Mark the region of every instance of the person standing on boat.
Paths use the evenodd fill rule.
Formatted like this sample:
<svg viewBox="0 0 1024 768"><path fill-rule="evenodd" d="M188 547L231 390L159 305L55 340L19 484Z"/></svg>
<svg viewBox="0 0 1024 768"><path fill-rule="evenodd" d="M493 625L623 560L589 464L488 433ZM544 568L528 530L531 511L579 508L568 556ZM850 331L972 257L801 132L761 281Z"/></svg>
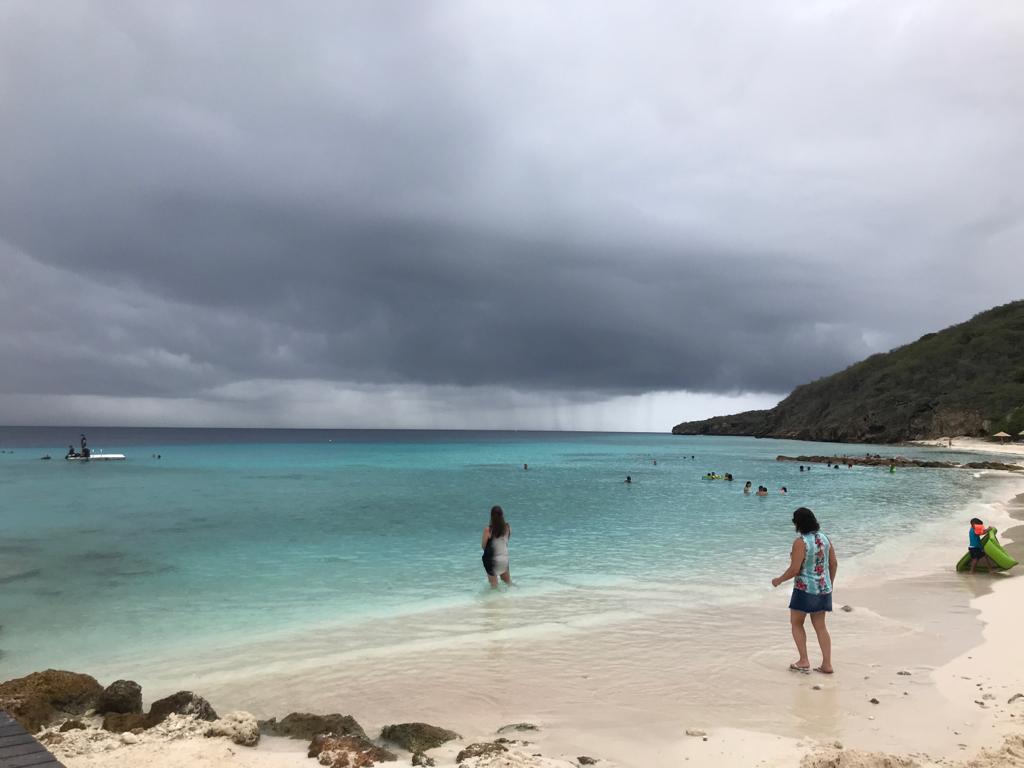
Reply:
<svg viewBox="0 0 1024 768"><path fill-rule="evenodd" d="M81 452L82 457L88 457L90 454L89 450L87 446L87 441L86 437L84 433L82 433L80 438Z"/></svg>
<svg viewBox="0 0 1024 768"><path fill-rule="evenodd" d="M501 506L496 505L491 508L490 517L490 525L484 528L481 544L483 551L482 561L491 587L495 589L498 585L498 577L507 584L511 584L510 576L508 543L511 535L511 527L505 520Z"/></svg>

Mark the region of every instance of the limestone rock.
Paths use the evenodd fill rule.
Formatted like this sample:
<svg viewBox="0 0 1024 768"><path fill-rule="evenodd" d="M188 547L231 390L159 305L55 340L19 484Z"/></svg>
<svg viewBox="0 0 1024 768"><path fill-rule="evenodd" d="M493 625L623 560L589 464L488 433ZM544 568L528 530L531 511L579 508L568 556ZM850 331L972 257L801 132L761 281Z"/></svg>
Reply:
<svg viewBox="0 0 1024 768"><path fill-rule="evenodd" d="M496 742L483 742L471 744L459 752L456 758L456 763L461 763L468 759L500 754L508 751L504 745Z"/></svg>
<svg viewBox="0 0 1024 768"><path fill-rule="evenodd" d="M118 733L129 732L138 729L145 729L150 727L149 719L146 715L137 713L130 713L126 714L109 714L105 716L101 725L102 729L114 733Z"/></svg>
<svg viewBox="0 0 1024 768"><path fill-rule="evenodd" d="M839 749L822 749L805 756L800 763L800 768L854 768L870 766L874 768L919 768L919 764L914 759L874 752L851 752Z"/></svg>
<svg viewBox="0 0 1024 768"><path fill-rule="evenodd" d="M123 743L128 745L135 744L139 742L139 736L130 732L122 733L121 738Z"/></svg>
<svg viewBox="0 0 1024 768"><path fill-rule="evenodd" d="M430 767L435 766L435 762L433 758L426 755L422 752L417 752L413 754L411 761L411 765L416 766L421 766Z"/></svg>
<svg viewBox="0 0 1024 768"><path fill-rule="evenodd" d="M578 756L577 759L578 764L582 766L585 765L593 765L597 763L597 761L595 758L584 755L582 756Z"/></svg>
<svg viewBox="0 0 1024 768"><path fill-rule="evenodd" d="M88 726L78 719L69 719L62 724L58 730L61 734L72 730L85 730Z"/></svg>
<svg viewBox="0 0 1024 768"><path fill-rule="evenodd" d="M318 734L313 738L308 751L308 757L317 758L319 763L330 768L365 768L379 762L397 761L396 755L362 737L355 735L336 736L329 734Z"/></svg>
<svg viewBox="0 0 1024 768"><path fill-rule="evenodd" d="M96 714L116 713L125 714L142 712L142 690L138 683L130 680L117 680L106 688L99 697L96 706Z"/></svg>
<svg viewBox="0 0 1024 768"><path fill-rule="evenodd" d="M840 609L844 612L851 612L855 609L852 606L848 605L843 605Z"/></svg>
<svg viewBox="0 0 1024 768"><path fill-rule="evenodd" d="M260 731L264 734L306 740L312 740L316 735L329 733L338 736L357 736L363 739L369 738L358 722L350 715L332 714L322 715L294 712L289 714L280 721L275 718L259 722Z"/></svg>
<svg viewBox="0 0 1024 768"><path fill-rule="evenodd" d="M44 699L31 696L0 696L0 709L5 710L30 733L36 733L53 719L57 714L55 709Z"/></svg>
<svg viewBox="0 0 1024 768"><path fill-rule="evenodd" d="M94 706L103 689L95 679L89 675L50 669L0 683L0 709L4 709L31 733L35 733L60 713L81 714Z"/></svg>
<svg viewBox="0 0 1024 768"><path fill-rule="evenodd" d="M521 722L523 723L518 723L508 724L499 728L497 731L498 734L502 734L510 732L516 732L539 731L540 727L531 723Z"/></svg>
<svg viewBox="0 0 1024 768"><path fill-rule="evenodd" d="M696 737L704 737L708 735L705 731L698 729L686 729L685 733L687 736Z"/></svg>
<svg viewBox="0 0 1024 768"><path fill-rule="evenodd" d="M149 728L162 722L171 714L191 715L200 720L211 721L217 720L218 716L209 703L203 698L189 691L180 691L172 695L159 700L152 704L148 717Z"/></svg>
<svg viewBox="0 0 1024 768"><path fill-rule="evenodd" d="M260 738L260 732L257 719L252 714L242 711L234 711L217 720L213 721L204 734L208 737L215 737L219 736L229 738L236 744L244 746L256 746Z"/></svg>
<svg viewBox="0 0 1024 768"><path fill-rule="evenodd" d="M419 722L414 722L386 726L381 730L380 738L394 743L411 752L420 752L440 746L451 740L461 738L458 733L436 726Z"/></svg>

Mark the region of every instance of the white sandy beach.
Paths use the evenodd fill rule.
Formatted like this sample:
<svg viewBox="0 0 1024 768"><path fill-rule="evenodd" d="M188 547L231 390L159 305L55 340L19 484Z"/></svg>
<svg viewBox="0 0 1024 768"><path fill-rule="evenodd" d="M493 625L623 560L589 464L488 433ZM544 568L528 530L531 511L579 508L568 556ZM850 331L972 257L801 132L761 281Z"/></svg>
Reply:
<svg viewBox="0 0 1024 768"><path fill-rule="evenodd" d="M1003 740L1024 738L1024 698L1007 704L1012 695L1024 691L1024 667L1016 657L1023 626L1024 582L1016 572L991 576L956 574L951 567L962 551L963 522L951 529L949 542L923 549L910 569L893 571L891 559L868 560L839 574L836 597L854 610L830 617L837 675L804 675L786 670L792 654L782 590L726 613L716 610L637 616L608 626L569 628L542 641L509 637L505 645L459 645L457 625L447 648L406 649L400 664L390 663L386 680L369 664L331 653L331 638L310 638L304 652L310 663L295 665L295 648L289 648L289 663L247 669L236 654L195 658L189 668L152 669L143 683L149 699L184 687L201 693L219 709L243 708L262 718L297 711L352 713L372 737L387 723L423 721L458 731L466 738L429 752L440 766L453 766L459 749L472 742L493 740L500 725L528 720L541 728L502 756L467 761L463 765L574 766L581 754L608 766L798 766L958 765L1024 765L1024 752L1001 753ZM53 747L68 767L250 766L256 768L316 765L305 756L306 742L266 737L256 748L239 747L222 738L171 738L145 733L138 744L118 746L114 737L93 753L75 754L68 744ZM1024 541L1024 498L987 505L985 521L1000 528L1003 543ZM915 762L899 763L861 753L904 755ZM403 630L383 622L377 629L384 637ZM454 621L453 616L426 616L420 620ZM539 645L528 653L518 651L527 642ZM1021 490L1019 480L998 487ZM397 749L401 763L411 757Z"/></svg>
<svg viewBox="0 0 1024 768"><path fill-rule="evenodd" d="M931 440L911 441L916 445L943 448L951 451L995 454L1009 457L1011 459L1024 459L1024 443L1018 439L1001 443L982 438L958 436L945 440Z"/></svg>

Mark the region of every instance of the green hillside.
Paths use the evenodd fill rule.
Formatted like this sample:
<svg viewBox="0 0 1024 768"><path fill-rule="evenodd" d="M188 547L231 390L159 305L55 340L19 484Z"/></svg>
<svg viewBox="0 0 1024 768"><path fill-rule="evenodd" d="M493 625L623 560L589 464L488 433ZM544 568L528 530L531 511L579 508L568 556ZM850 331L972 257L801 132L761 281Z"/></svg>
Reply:
<svg viewBox="0 0 1024 768"><path fill-rule="evenodd" d="M1024 427L1024 301L1018 301L986 311L962 323L883 354L874 355L840 372L798 387L775 408L681 424L673 428L673 434L723 434L854 442L890 442L954 435L987 435L1002 430L1016 436Z"/></svg>

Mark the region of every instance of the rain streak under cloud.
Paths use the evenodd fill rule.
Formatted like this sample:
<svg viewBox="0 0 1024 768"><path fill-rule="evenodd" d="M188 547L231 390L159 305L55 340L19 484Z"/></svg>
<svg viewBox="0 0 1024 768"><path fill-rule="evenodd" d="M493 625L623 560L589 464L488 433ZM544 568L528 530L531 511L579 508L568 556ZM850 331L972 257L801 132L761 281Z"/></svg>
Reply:
<svg viewBox="0 0 1024 768"><path fill-rule="evenodd" d="M9 1L0 6L0 372L0 422L289 426L666 429L679 420L770 405L792 387L1021 295L1024 274L1024 7L1014 2L967 6L929 2L473 3L48 3Z"/></svg>

